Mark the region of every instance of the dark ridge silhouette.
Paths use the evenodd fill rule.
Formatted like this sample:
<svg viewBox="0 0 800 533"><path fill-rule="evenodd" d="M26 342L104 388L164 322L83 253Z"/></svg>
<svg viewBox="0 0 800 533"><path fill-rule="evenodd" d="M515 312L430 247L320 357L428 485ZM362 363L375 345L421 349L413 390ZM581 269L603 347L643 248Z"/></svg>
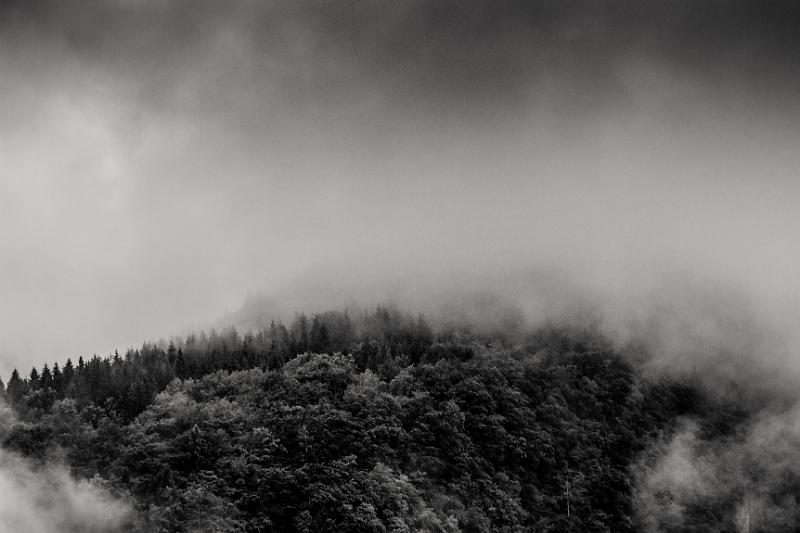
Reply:
<svg viewBox="0 0 800 533"><path fill-rule="evenodd" d="M125 353L46 365L24 377L15 369L3 391L16 416L2 424L3 452L25 457L34 472L49 465L56 450L76 480L101 479L108 498L130 503L135 512L110 524L120 531L553 531L729 531L746 518L769 532L798 523L792 496L800 487L791 465L764 467L797 432L781 433L779 411L764 419L766 401L758 408L714 394L695 376L645 377L638 361L615 350L611 342L595 331L551 325L509 335L476 331L468 326L433 327L423 316L380 305L371 311L334 311L296 316L289 325L273 321L267 328L242 335L232 327L149 344ZM755 448L753 430L770 434L766 450ZM700 473L675 472L676 464ZM712 489L712 478L726 481Z"/></svg>

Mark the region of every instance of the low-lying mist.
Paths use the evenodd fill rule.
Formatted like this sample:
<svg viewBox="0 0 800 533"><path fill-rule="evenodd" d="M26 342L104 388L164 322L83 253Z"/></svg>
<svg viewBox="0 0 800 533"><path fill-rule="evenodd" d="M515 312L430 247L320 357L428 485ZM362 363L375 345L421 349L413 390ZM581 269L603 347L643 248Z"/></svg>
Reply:
<svg viewBox="0 0 800 533"><path fill-rule="evenodd" d="M796 465L800 436L800 370L797 333L791 326L794 313L731 284L685 272L672 272L648 283L632 278L621 284L590 284L559 269L524 273L520 269L507 271L501 276L474 278L455 271L435 277L420 275L372 284L362 279L348 283L346 272L336 277L321 271L271 293L252 294L241 308L215 322L216 326L236 325L242 332L265 328L273 318L290 322L300 311L310 315L329 308L343 308L355 313L388 302L399 309L422 313L438 331L463 330L473 334L502 337L512 344L523 346L535 339L537 331L550 329L607 340L612 348L624 354L645 380L678 379L713 408L722 404L738 417L720 423L733 425L731 431L714 428L714 415L699 407L703 425L690 417L664 429L631 467L636 526L647 533L680 531L698 523L722 529L733 527L738 531L792 531L800 517L800 506L791 491L800 478Z"/></svg>
<svg viewBox="0 0 800 533"><path fill-rule="evenodd" d="M471 332L488 335L499 334L521 344L541 327L562 328L574 331L585 330L607 338L616 349L629 354L646 374L695 375L708 387L720 393L745 390L779 399L786 395L793 399L800 375L800 360L797 353L799 339L790 319L792 311L754 296L743 288L685 272L665 272L659 279L631 278L603 283L576 276L573 269L527 271L516 269L479 277L454 269L445 274L431 275L419 272L408 277L373 280L346 272L316 271L271 292L252 293L240 308L207 325L221 328L232 325L245 332L266 328L272 320L290 321L299 313L312 314L330 309L370 309L388 303L403 311L422 314L439 329L463 328Z"/></svg>
<svg viewBox="0 0 800 533"><path fill-rule="evenodd" d="M127 504L114 498L99 484L71 477L66 466L48 465L41 467L32 467L27 460L3 450L0 454L0 491L4 495L0 504L0 531L25 533L107 533L124 531L132 515Z"/></svg>
<svg viewBox="0 0 800 533"><path fill-rule="evenodd" d="M703 437L697 425L689 420L675 432L651 448L633 468L636 490L636 504L643 530L649 532L680 530L690 515L703 515L703 502L725 502L730 512L720 516L708 516L705 523L709 528L722 527L733 516L736 530L743 533L753 531L792 531L800 517L800 508L796 494L786 488L795 486L800 476L797 465L800 441L798 409L796 405L780 412L768 411L757 414L733 436L711 440Z"/></svg>
<svg viewBox="0 0 800 533"><path fill-rule="evenodd" d="M72 476L68 466L58 459L56 450L51 450L53 457L35 461L7 449L0 450L0 531L26 533L112 533L129 531L135 517L131 503L112 494L103 479L86 480ZM5 440L9 428L15 421L14 414L4 401L0 401L0 436Z"/></svg>

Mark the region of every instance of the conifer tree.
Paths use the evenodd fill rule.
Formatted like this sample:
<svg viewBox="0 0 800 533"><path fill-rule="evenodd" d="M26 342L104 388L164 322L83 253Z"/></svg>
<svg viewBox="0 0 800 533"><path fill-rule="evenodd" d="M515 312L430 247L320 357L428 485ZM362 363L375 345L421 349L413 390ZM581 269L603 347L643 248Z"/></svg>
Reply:
<svg viewBox="0 0 800 533"><path fill-rule="evenodd" d="M15 368L12 373L6 388L6 393L9 400L14 404L18 404L25 393L25 384L20 377L17 369Z"/></svg>
<svg viewBox="0 0 800 533"><path fill-rule="evenodd" d="M63 395L65 384L64 375L57 362L56 361L53 365L52 375L53 379L53 388L59 395Z"/></svg>
<svg viewBox="0 0 800 533"><path fill-rule="evenodd" d="M32 390L37 390L40 384L39 381L39 374L35 367L33 367L30 373L29 378L29 388Z"/></svg>
<svg viewBox="0 0 800 533"><path fill-rule="evenodd" d="M53 379L52 374L47 364L44 364L39 380L40 384L40 388L45 389L51 389L53 386Z"/></svg>
<svg viewBox="0 0 800 533"><path fill-rule="evenodd" d="M69 385L74 375L74 367L72 362L70 358L68 358L64 366L63 370L63 374L65 387Z"/></svg>

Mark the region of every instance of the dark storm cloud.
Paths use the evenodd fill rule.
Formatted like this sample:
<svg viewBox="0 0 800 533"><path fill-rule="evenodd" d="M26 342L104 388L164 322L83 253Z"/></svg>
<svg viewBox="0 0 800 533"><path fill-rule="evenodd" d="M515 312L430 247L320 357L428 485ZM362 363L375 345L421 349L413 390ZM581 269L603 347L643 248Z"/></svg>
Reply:
<svg viewBox="0 0 800 533"><path fill-rule="evenodd" d="M613 106L632 106L633 97L623 69L639 65L655 65L700 84L706 98L750 105L785 105L799 90L797 61L800 42L796 30L800 9L795 2L589 1L445 1L371 2L295 1L252 2L123 0L74 2L7 1L2 8L2 30L5 46L20 46L20 42L51 52L56 63L67 57L94 65L136 85L144 98L172 105L194 99L195 106L236 108L252 117L253 111L268 112L270 107L256 105L266 92L279 94L281 104L318 107L359 106L363 112L392 111L486 116L519 114L520 105L543 105L568 113L578 114ZM228 55L218 55L221 39L233 48ZM198 86L185 87L189 71Z"/></svg>

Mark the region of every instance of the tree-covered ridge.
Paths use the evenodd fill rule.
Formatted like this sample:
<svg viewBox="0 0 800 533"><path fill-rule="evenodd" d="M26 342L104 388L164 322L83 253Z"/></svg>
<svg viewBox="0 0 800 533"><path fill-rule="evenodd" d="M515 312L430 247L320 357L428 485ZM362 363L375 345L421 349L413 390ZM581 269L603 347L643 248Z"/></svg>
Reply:
<svg viewBox="0 0 800 533"><path fill-rule="evenodd" d="M634 490L631 468L645 448L686 415L702 416L706 430L725 434L736 422L736 412L712 403L693 385L669 380L643 380L626 360L592 333L544 329L516 339L478 336L465 329L436 331L423 319L382 307L351 319L347 313L331 312L308 318L301 314L288 328L276 322L261 332L239 336L235 330L193 336L161 347L152 343L124 354L44 368L27 378L11 377L6 393L21 419L3 432L3 446L40 460L59 448L77 476L102 478L110 487L136 502L140 518L128 528L135 531L324 531L355 532L636 531L641 527L634 512Z"/></svg>
<svg viewBox="0 0 800 533"><path fill-rule="evenodd" d="M352 355L359 370L371 369L388 378L407 365L447 358L470 359L477 347L516 345L532 351L546 346L563 351L575 346L580 349L606 347L602 339L586 332L568 332L555 328L541 329L526 335L497 331L490 335L475 333L469 324L449 325L436 331L423 316L404 313L390 306L379 306L373 311L358 311L353 316L347 311L330 311L310 316L300 313L288 326L273 320L267 328L241 335L232 327L176 338L168 342L146 343L139 349L130 349L123 355L116 353L107 357L94 356L86 360L81 355L75 364L69 357L61 366L58 362L38 368L33 367L26 377L15 368L6 385L0 379L0 390L19 411L35 413L37 409L48 409L54 401L68 397L74 399L82 406L90 404L111 410L126 420L132 419L148 405L155 393L162 391L172 379L198 378L216 370L277 369L299 353L342 353Z"/></svg>
<svg viewBox="0 0 800 533"><path fill-rule="evenodd" d="M355 320L346 312L331 311L309 317L300 313L289 326L274 321L265 329L242 336L232 327L220 331L212 330L168 342L146 343L139 349L129 349L123 356L117 353L108 357L94 356L86 361L80 356L75 364L70 358L61 366L56 362L52 366L45 364L40 370L34 367L26 377L15 368L6 385L0 384L10 402L21 411L48 409L57 399L74 398L81 406L89 404L110 409L127 420L132 419L150 403L154 394L163 390L173 378L197 378L216 370L277 369L298 353L353 353L363 368L394 362L393 351L418 363L433 347L435 340L431 328L424 318L402 313L392 308L379 306L374 312L359 312Z"/></svg>

